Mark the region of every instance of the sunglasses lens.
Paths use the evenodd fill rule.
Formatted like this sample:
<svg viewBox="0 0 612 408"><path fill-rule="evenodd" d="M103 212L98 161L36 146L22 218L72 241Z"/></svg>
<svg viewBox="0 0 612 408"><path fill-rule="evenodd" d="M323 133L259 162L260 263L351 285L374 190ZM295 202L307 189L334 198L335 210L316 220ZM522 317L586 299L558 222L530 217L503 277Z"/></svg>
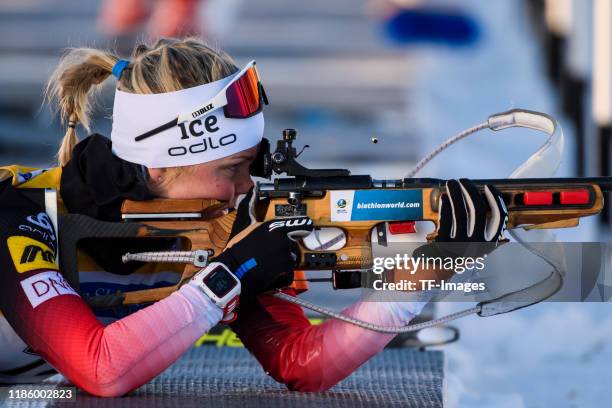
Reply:
<svg viewBox="0 0 612 408"><path fill-rule="evenodd" d="M261 95L259 91L258 79L254 66L245 72L241 77L228 87L226 91L227 101L225 108L225 113L227 117L234 118L245 118L250 116L257 112L261 109Z"/></svg>

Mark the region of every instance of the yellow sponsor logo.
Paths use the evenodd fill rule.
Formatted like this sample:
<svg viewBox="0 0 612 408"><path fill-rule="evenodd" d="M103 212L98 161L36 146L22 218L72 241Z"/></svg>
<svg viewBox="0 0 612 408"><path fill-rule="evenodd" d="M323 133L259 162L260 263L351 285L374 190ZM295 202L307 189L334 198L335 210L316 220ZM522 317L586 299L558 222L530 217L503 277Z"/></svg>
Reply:
<svg viewBox="0 0 612 408"><path fill-rule="evenodd" d="M13 236L8 238L7 243L13 262L16 268L17 272L22 273L38 269L49 269L58 270L55 251L50 248L45 244L37 240L22 236Z"/></svg>

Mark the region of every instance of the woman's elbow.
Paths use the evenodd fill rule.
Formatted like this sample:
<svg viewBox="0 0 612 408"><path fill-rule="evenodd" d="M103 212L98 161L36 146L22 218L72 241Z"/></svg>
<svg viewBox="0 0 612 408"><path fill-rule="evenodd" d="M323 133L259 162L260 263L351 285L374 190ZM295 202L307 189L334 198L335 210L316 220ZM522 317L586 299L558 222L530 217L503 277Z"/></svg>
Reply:
<svg viewBox="0 0 612 408"><path fill-rule="evenodd" d="M79 381L74 381L76 385L84 391L93 396L98 397L112 398L121 397L136 389L140 385L127 382L124 378L108 379L103 379L90 378Z"/></svg>
<svg viewBox="0 0 612 408"><path fill-rule="evenodd" d="M328 384L316 381L301 381L296 384L290 383L285 383L288 389L292 391L303 392L324 392L330 389L334 384Z"/></svg>
<svg viewBox="0 0 612 408"><path fill-rule="evenodd" d="M97 397L111 398L115 398L124 396L127 392L122 392L114 390L111 390L103 388L91 387L90 389L89 387L84 389L84 391L85 391L92 396Z"/></svg>
<svg viewBox="0 0 612 408"><path fill-rule="evenodd" d="M323 392L328 390L334 386L338 381L331 382L322 377L304 373L294 373L296 372L283 375L276 379L287 387L289 390L299 392Z"/></svg>

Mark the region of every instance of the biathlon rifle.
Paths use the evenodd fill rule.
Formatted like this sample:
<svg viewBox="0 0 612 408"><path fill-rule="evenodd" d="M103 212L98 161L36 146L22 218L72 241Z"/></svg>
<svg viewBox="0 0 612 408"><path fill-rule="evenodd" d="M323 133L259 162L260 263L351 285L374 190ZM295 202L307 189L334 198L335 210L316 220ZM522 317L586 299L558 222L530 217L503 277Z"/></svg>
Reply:
<svg viewBox="0 0 612 408"><path fill-rule="evenodd" d="M446 180L434 178L407 178L392 180L376 180L368 175L352 175L347 169L308 169L296 161L299 155L294 145L298 133L292 129L285 129L273 152L265 139L258 156L251 169L254 175L270 179L274 175L285 175L268 182L259 182L256 186L255 212L257 221L308 215L317 229L334 228L343 232L342 238L324 243L314 250L301 243L301 254L297 270L332 270L334 289L359 287L359 278L343 272L372 268L372 232L384 240L383 230L399 234L411 232L416 221L431 221L435 229L426 237L429 242L437 236L440 198L445 192ZM234 211L222 216L215 216L228 204L211 200L196 200L155 199L148 201L124 201L122 208L123 223L101 222L82 215L60 215L60 230L63 235L62 269L69 276L76 273L76 265L68 261L76 258L76 249L79 240L85 237L104 237L181 238L183 251L152 252L126 255L126 260L186 263L180 282L174 286L90 298L89 302L96 305L137 304L156 301L169 295L207 263L208 258L222 252L228 240L236 215ZM494 185L502 194L509 213L507 229L552 229L578 226L580 218L599 214L604 206L604 192L612 191L612 177L591 177L587 178L545 178L477 179L472 181L481 191L487 183ZM555 120L546 115L522 110L514 110L490 117L486 125L493 130L516 126L540 130L552 135L559 130ZM296 279L295 286L299 290L301 283Z"/></svg>

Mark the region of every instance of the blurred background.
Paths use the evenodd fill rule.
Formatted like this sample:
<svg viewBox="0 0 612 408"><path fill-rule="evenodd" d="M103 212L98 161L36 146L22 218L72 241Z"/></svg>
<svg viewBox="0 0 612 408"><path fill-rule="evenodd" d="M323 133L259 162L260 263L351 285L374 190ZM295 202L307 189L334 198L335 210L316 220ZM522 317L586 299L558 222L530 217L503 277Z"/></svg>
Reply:
<svg viewBox="0 0 612 408"><path fill-rule="evenodd" d="M298 129L298 145L310 144L300 161L310 167L350 168L354 174L370 174L376 178L401 178L421 158L446 138L486 119L489 115L516 107L545 112L557 118L565 130L566 150L557 176L610 175L610 122L612 118L612 3L608 0L427 0L311 0L307 2L282 0L3 0L0 4L0 163L50 167L64 131L48 107L43 105L42 89L65 47L89 46L114 49L127 57L136 43L165 36L197 35L227 51L241 64L256 58L271 105L266 108L266 137L275 139L285 127ZM474 317L456 322L462 339L442 349L446 352L446 393L449 406L482 407L607 406L607 383L612 374L612 309L608 303L548 303L489 319ZM545 140L529 130L497 133L483 132L446 151L420 174L424 176L494 178L507 176ZM608 241L609 214L559 234L565 241ZM114 80L108 79L96 110L93 132L110 135ZM307 298L340 308L355 296L331 291L327 286L312 289ZM438 304L436 314L448 313L463 306L455 304Z"/></svg>

